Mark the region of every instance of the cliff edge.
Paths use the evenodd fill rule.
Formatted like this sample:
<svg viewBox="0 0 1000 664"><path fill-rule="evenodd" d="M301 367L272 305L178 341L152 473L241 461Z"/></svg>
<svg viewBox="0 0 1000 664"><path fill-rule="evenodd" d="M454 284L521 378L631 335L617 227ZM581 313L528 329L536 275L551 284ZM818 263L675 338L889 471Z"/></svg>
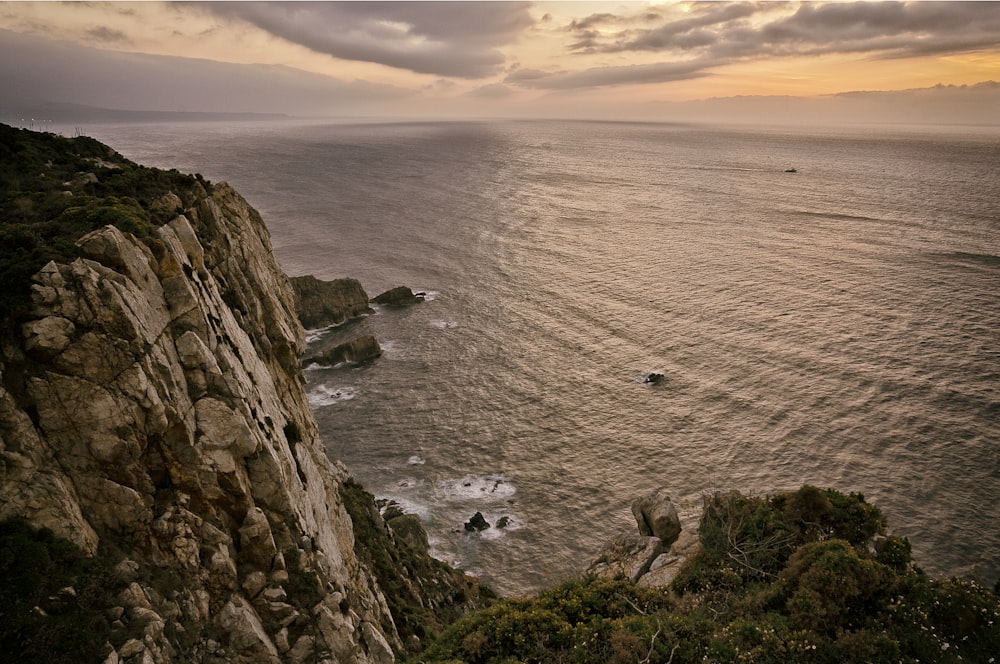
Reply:
<svg viewBox="0 0 1000 664"><path fill-rule="evenodd" d="M168 223L146 229L143 239L108 224L78 239L75 260L48 263L32 277L30 303L3 335L0 380L0 520L19 516L34 528L45 528L111 565L106 662L391 662L400 639L378 583L354 554L354 533L339 490L350 475L342 465L328 460L307 401L298 360L305 345L289 282L272 254L269 235L258 214L226 183L209 188L199 179L189 191L161 195L156 206L172 211ZM67 198L81 195L73 186L94 185L97 175L67 187Z"/></svg>

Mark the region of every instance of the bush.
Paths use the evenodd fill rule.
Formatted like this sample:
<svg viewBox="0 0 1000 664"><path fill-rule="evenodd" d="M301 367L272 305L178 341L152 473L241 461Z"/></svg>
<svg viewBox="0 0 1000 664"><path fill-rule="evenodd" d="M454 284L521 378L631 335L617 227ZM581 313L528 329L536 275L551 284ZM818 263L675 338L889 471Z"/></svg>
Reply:
<svg viewBox="0 0 1000 664"><path fill-rule="evenodd" d="M82 661L100 661L100 651L111 630L105 616L121 586L112 580L109 570L98 560L87 559L71 542L57 538L48 529L36 530L19 518L0 522L0 588L0 651L8 661L77 664Z"/></svg>
<svg viewBox="0 0 1000 664"><path fill-rule="evenodd" d="M422 662L637 662L681 664L704 662L802 663L846 663L938 661L988 661L1000 651L1000 603L996 595L972 583L955 580L934 582L911 564L908 540L890 537L882 541L877 554L868 553L871 537L884 531L882 515L860 495L807 486L798 491L769 498L747 497L731 493L708 497L700 526L704 548L685 565L672 586L679 594L639 588L629 582L588 579L568 583L530 599L507 600L453 624L420 656Z"/></svg>

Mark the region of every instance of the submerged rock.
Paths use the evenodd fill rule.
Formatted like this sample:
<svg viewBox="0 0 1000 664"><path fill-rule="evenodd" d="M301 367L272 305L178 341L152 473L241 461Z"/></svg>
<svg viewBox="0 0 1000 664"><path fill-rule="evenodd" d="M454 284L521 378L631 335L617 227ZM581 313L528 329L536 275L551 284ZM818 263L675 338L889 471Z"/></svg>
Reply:
<svg viewBox="0 0 1000 664"><path fill-rule="evenodd" d="M422 294L414 294L411 289L405 286L399 286L384 292L372 299L372 302L386 306L401 307L423 302L425 298Z"/></svg>
<svg viewBox="0 0 1000 664"><path fill-rule="evenodd" d="M326 366L333 366L345 362L359 364L371 361L381 356L382 350L374 336L370 335L363 335L343 344L337 346L325 353L305 359L302 363L307 366L314 363Z"/></svg>
<svg viewBox="0 0 1000 664"><path fill-rule="evenodd" d="M647 384L651 384L653 385L658 384L663 381L665 377L663 374L655 372L650 372L645 378L643 382Z"/></svg>

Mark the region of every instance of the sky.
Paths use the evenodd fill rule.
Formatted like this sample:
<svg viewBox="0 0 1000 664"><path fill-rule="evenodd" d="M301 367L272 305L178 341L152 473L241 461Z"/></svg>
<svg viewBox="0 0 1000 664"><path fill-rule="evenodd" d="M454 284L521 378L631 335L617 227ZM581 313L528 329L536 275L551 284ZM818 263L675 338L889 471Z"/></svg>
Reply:
<svg viewBox="0 0 1000 664"><path fill-rule="evenodd" d="M27 102L60 102L129 110L284 113L299 116L360 117L557 117L659 120L724 117L886 120L998 124L1000 113L1000 2L458 2L0 2L0 112Z"/></svg>

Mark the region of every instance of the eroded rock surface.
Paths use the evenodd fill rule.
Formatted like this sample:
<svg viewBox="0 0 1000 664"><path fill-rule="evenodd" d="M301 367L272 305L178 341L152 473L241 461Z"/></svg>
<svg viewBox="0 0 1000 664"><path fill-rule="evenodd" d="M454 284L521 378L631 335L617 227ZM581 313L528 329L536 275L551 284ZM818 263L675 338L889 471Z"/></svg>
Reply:
<svg viewBox="0 0 1000 664"><path fill-rule="evenodd" d="M355 555L353 529L338 492L349 473L327 457L307 402L298 361L305 344L289 282L272 255L268 233L256 212L228 186L220 183L144 242L109 225L79 239L81 257L68 264L48 263L34 278L31 312L15 339L4 339L0 377L0 518L18 515L75 543L88 554L115 555L124 585L110 638L108 661L263 662L388 662L400 643L382 591ZM165 203L178 208L179 196Z"/></svg>
<svg viewBox="0 0 1000 664"><path fill-rule="evenodd" d="M683 530L676 508L665 489L661 488L633 501L631 508L637 524L638 533L626 533L614 538L605 544L589 565L586 572L602 578L617 579L626 578L642 587L665 587L670 585L684 563L702 547L697 530Z"/></svg>
<svg viewBox="0 0 1000 664"><path fill-rule="evenodd" d="M341 323L355 317L371 313L368 296L359 281L348 278L325 281L309 275L290 278L294 290L299 318L304 326L309 329L319 328Z"/></svg>

